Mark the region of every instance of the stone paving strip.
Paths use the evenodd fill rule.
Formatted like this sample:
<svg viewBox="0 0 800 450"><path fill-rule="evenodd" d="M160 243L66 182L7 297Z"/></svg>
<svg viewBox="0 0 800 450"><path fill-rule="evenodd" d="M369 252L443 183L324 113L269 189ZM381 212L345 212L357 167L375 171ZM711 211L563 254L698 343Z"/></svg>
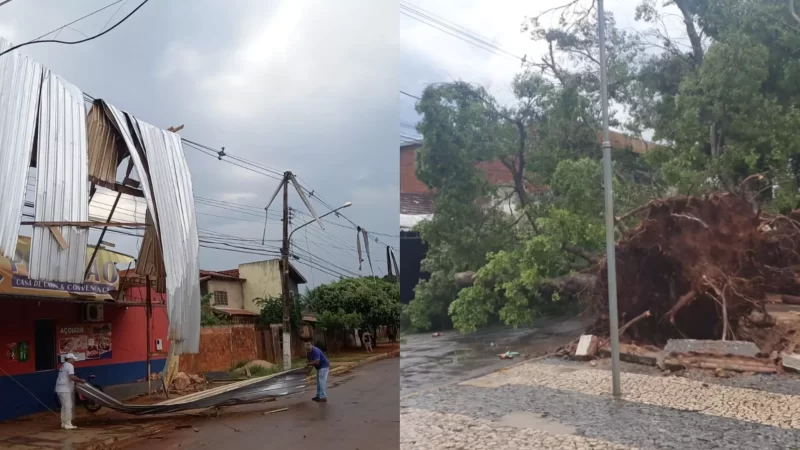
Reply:
<svg viewBox="0 0 800 450"><path fill-rule="evenodd" d="M725 386L681 378L621 373L623 400L728 418L788 429L800 429L800 396L779 394ZM597 396L610 397L611 372L603 370L533 363L525 364L461 383L465 385L488 388L495 388L506 385L521 385L536 386Z"/></svg>
<svg viewBox="0 0 800 450"><path fill-rule="evenodd" d="M401 409L400 424L400 450L487 450L491 449L506 450L532 450L555 449L588 450L628 450L633 448L599 440L565 434L555 434L533 429L507 426L486 420L477 419L459 414L451 414L411 408Z"/></svg>

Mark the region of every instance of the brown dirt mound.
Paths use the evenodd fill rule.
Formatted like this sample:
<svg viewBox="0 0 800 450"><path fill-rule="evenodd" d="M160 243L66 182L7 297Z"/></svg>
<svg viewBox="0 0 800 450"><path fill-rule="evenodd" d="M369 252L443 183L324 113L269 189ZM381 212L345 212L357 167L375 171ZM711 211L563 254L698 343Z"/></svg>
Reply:
<svg viewBox="0 0 800 450"><path fill-rule="evenodd" d="M653 201L642 211L644 218L636 228L626 233L616 246L619 315L621 325L647 311L651 315L627 328L624 336L637 342L663 345L668 338L720 339L724 330L727 338L735 338L742 319L746 322L752 310L764 311L766 293L800 295L800 284L795 277L796 267L800 262L800 225L793 220L800 217L768 216L754 210L745 198L725 193L703 197L678 197ZM592 302L600 320L597 328L607 330L607 272L604 262L598 272L599 285Z"/></svg>

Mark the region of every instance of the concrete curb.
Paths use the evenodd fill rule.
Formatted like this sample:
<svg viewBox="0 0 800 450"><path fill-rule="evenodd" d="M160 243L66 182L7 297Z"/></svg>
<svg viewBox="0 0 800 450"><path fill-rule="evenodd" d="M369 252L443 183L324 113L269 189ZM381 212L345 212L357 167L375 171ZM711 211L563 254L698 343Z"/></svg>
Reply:
<svg viewBox="0 0 800 450"><path fill-rule="evenodd" d="M329 371L329 376L333 376L345 373L369 363L400 356L400 350L395 350L393 351L376 355L346 366L339 366ZM315 376L306 377L306 381L311 384L315 384Z"/></svg>

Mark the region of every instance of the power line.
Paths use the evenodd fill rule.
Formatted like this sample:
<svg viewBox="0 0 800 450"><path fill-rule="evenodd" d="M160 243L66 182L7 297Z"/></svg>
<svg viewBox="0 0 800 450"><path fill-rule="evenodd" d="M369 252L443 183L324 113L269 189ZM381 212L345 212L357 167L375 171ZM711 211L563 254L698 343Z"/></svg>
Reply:
<svg viewBox="0 0 800 450"><path fill-rule="evenodd" d="M106 28L112 20L116 15L129 0L124 0L111 16L108 19L101 30L102 31L106 29Z"/></svg>
<svg viewBox="0 0 800 450"><path fill-rule="evenodd" d="M117 4L121 3L127 0L118 0L114 2L92 12L63 26L60 27L42 35L34 39L33 41L37 41L43 37L44 37L55 32L60 31L78 22L96 14Z"/></svg>
<svg viewBox="0 0 800 450"><path fill-rule="evenodd" d="M470 44L479 48L490 52L499 56L513 59L525 62L525 58L514 54L490 42L484 37L462 26L458 25L412 5L400 3L400 12L404 15Z"/></svg>
<svg viewBox="0 0 800 450"><path fill-rule="evenodd" d="M110 28L91 37L77 41L61 41L53 39L54 40L39 40L29 41L12 47L5 51L0 52L0 56L25 46L34 44L45 43L57 43L69 45L74 45L90 41L100 37L110 32L127 20L129 18L150 0L143 0L143 2L122 19ZM60 28L62 29L67 26L73 24L71 23ZM46 34L53 33L51 32Z"/></svg>

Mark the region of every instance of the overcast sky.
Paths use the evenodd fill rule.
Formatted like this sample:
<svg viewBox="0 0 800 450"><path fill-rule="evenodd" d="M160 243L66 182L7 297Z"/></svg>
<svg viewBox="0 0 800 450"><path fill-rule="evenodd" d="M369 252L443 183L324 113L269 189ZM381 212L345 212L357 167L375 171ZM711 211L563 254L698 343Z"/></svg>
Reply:
<svg viewBox="0 0 800 450"><path fill-rule="evenodd" d="M147 122L164 128L184 124L183 136L280 171L291 170L334 207L351 200L353 206L343 211L352 221L379 235L381 242L398 247L397 45L397 3L389 1L351 0L334 2L303 0L279 1L251 0L158 0L149 2L121 26L96 40L78 45L36 44L20 50L95 97L101 98ZM191 168L196 196L257 207L255 216L198 204L200 230L260 240L263 232L263 208L279 181L219 161L187 147L183 148ZM0 8L0 35L15 43L28 41L106 5L114 0L14 0ZM345 219L332 219L338 224L296 233L292 240L299 248L356 273L355 231ZM77 40L99 32L111 18L112 25L136 7L141 0L127 0L60 32L58 39ZM262 256L201 248L201 267L208 269L233 269L240 263L268 258ZM137 239L108 233L104 240L117 243L117 250L136 255ZM371 241L375 274L386 274L385 246ZM280 240L280 198L275 202L266 239ZM330 275L300 267L310 284L331 280ZM306 209L293 193L289 204L304 213ZM291 222L296 227L308 218L300 215ZM314 201L318 215L327 209ZM334 272L343 272L323 261ZM238 245L255 245L238 240Z"/></svg>
<svg viewBox="0 0 800 450"><path fill-rule="evenodd" d="M502 102L511 102L510 81L520 70L520 62L478 48L400 13L399 2L386 0L311 1L307 0L151 1L117 29L93 41L78 45L41 44L25 47L22 51L91 94L160 127L185 124L182 136L280 171L291 170L335 207L351 200L354 206L344 211L351 220L378 234L381 243L370 241L376 275L386 273L385 244L398 246L398 135L415 135L408 125L418 121L413 99L399 94L398 89L418 96L428 83L461 80L482 84ZM523 20L563 1L413 0L410 4L481 35L512 54L538 59L544 49L520 30ZM263 208L278 181L185 148L198 198ZM113 0L15 0L0 8L0 34L15 43L28 41L106 5ZM323 230L311 225L292 238L299 249L323 259L332 272L358 272L354 229L342 218ZM253 215L212 206L197 204L201 236L219 233L249 239L261 239L264 226L259 209L251 209ZM59 32L58 39L75 40L94 34L128 14L141 0L127 0ZM201 248L201 267L209 269L227 269L262 256ZM632 20L638 0L620 0L606 3L621 27L642 28ZM273 205L267 231L268 247L274 251L280 237L279 202ZM117 249L135 255L138 240L110 233L106 239L117 243ZM301 269L312 284L328 281L332 277L305 267ZM289 199L293 208L307 212L295 194ZM229 241L245 247L262 248L250 241ZM300 225L308 216L297 216L291 224ZM327 209L314 201L318 214Z"/></svg>
<svg viewBox="0 0 800 450"><path fill-rule="evenodd" d="M482 85L502 103L507 104L513 100L510 84L514 76L521 72L520 61L506 55L499 55L477 47L413 18L400 15L400 70L399 77L400 89L418 97L427 84L459 80ZM480 35L493 44L514 55L538 62L546 49L544 44L531 40L529 33L522 32L521 28L526 18L536 16L551 8L570 3L566 0L543 0L539 1L507 0L496 1L482 0L409 0L402 3L424 9L428 16L438 20L444 19L454 25ZM606 11L614 15L618 28L643 31L646 25L634 20L636 6L640 4L642 0L614 0L605 2ZM419 119L414 110L414 99L403 95L400 100L401 134L412 135L417 134L402 123L414 123ZM680 36L680 23L672 17L665 20L671 36ZM552 14L542 17L542 24L557 24L556 18ZM583 0L583 5L591 5L592 0Z"/></svg>

